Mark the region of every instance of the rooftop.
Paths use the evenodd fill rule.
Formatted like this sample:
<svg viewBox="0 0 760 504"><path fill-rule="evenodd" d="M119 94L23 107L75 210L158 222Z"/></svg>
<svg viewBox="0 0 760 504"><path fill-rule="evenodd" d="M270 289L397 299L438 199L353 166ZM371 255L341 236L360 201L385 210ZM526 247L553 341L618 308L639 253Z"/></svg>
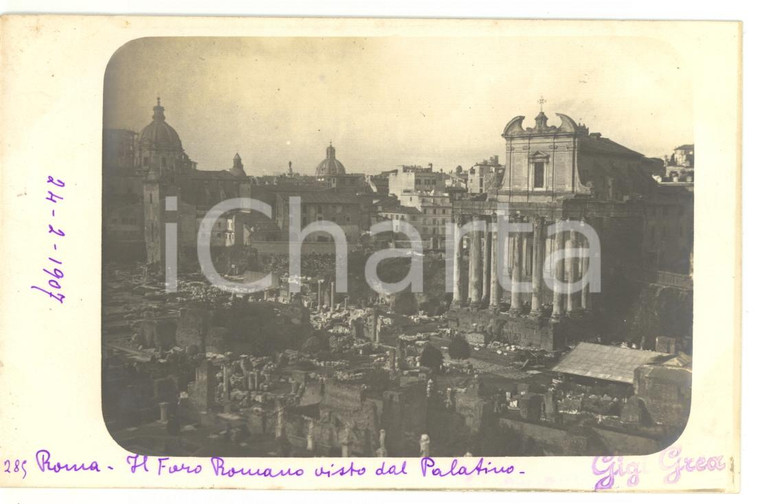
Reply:
<svg viewBox="0 0 760 504"><path fill-rule="evenodd" d="M640 366L663 360L669 354L643 350L639 350L581 342L558 363L552 370L556 372L603 380L634 384L634 370Z"/></svg>
<svg viewBox="0 0 760 504"><path fill-rule="evenodd" d="M207 170L198 170L191 172L190 177L193 179L199 179L208 180L212 179L221 180L237 180L241 178L240 176L233 175L230 171L226 170L206 171ZM246 177L243 174L242 178Z"/></svg>
<svg viewBox="0 0 760 504"><path fill-rule="evenodd" d="M642 154L627 148L607 138L602 137L595 133L588 136L580 137L581 143L581 149L585 151L592 151L597 153L606 154L622 155L639 158L644 156Z"/></svg>
<svg viewBox="0 0 760 504"><path fill-rule="evenodd" d="M411 215L419 215L421 214L420 210L414 207L411 207L401 205L381 210L382 213L395 213Z"/></svg>
<svg viewBox="0 0 760 504"><path fill-rule="evenodd" d="M310 191L298 194L301 198L302 203L334 204L359 204L359 200L356 195L339 192L329 191Z"/></svg>

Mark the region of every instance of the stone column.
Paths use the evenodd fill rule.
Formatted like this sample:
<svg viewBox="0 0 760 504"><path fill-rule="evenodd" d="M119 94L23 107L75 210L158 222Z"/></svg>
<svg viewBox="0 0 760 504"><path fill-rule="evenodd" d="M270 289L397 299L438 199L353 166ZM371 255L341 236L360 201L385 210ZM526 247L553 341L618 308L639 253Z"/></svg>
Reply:
<svg viewBox="0 0 760 504"><path fill-rule="evenodd" d="M283 437L284 433L284 406L280 400L276 398L275 402L276 416L276 422L275 437L278 438Z"/></svg>
<svg viewBox="0 0 760 504"><path fill-rule="evenodd" d="M318 287L317 296L317 311L321 312L324 303L322 297L323 297L322 292L322 281L318 281L317 283Z"/></svg>
<svg viewBox="0 0 760 504"><path fill-rule="evenodd" d="M544 257L544 252L543 248L545 244L544 229L544 222L543 217L537 217L534 224L533 238L532 263L532 287L531 310L531 314L537 316L540 314L541 300L541 292Z"/></svg>
<svg viewBox="0 0 760 504"><path fill-rule="evenodd" d="M527 278L530 274L531 270L532 258L532 237L527 233L520 233L522 243L521 248L522 267L521 274L521 278Z"/></svg>
<svg viewBox="0 0 760 504"><path fill-rule="evenodd" d="M562 290L559 286L555 285L553 289L553 301L552 318L557 319L561 317L564 311L563 308ZM552 266L554 270L554 277L556 281L564 281L564 260L557 260ZM559 252L564 247L563 236L564 232L558 232L553 235L553 252Z"/></svg>
<svg viewBox="0 0 760 504"><path fill-rule="evenodd" d="M259 372L258 370L254 370L253 372L254 382L254 390L259 390Z"/></svg>
<svg viewBox="0 0 760 504"><path fill-rule="evenodd" d="M544 262L547 256L552 253L554 249L554 245L553 238L548 235L548 228L549 224L547 221L544 225L544 233L546 236L544 244ZM543 271L546 271L546 264L543 265ZM553 268L553 265L549 265L549 269Z"/></svg>
<svg viewBox="0 0 760 504"><path fill-rule="evenodd" d="M330 286L330 313L334 312L335 306L335 281L331 281Z"/></svg>
<svg viewBox="0 0 760 504"><path fill-rule="evenodd" d="M349 445L350 447L350 431L348 427L349 426L345 426L344 431L344 438L341 443L342 455L345 458L350 456Z"/></svg>
<svg viewBox="0 0 760 504"><path fill-rule="evenodd" d="M469 298L471 306L478 306L481 296L481 287L480 283L482 280L481 276L482 260L482 233L479 231L473 231L470 236L469 279Z"/></svg>
<svg viewBox="0 0 760 504"><path fill-rule="evenodd" d="M160 422L164 423L168 422L168 402L161 402L159 403L160 413Z"/></svg>
<svg viewBox="0 0 760 504"><path fill-rule="evenodd" d="M502 272L499 263L499 246L498 223L496 214L494 214L491 221L494 228L490 231L491 239L491 262L490 285L490 306L495 309L498 309L500 302L500 293L499 276ZM506 265L501 264L502 268Z"/></svg>
<svg viewBox="0 0 760 504"><path fill-rule="evenodd" d="M492 266L491 262L492 256L492 235L488 228L486 227L482 242L483 243L482 276L482 295L481 300L484 305L488 304L490 297L490 281ZM486 218L485 220L487 226L491 219Z"/></svg>
<svg viewBox="0 0 760 504"><path fill-rule="evenodd" d="M388 357L388 366L390 371L394 373L398 370L397 353L395 348L392 348L387 351Z"/></svg>
<svg viewBox="0 0 760 504"><path fill-rule="evenodd" d="M524 265L523 270L523 277L525 278L532 277L533 253L533 234L523 233L523 261Z"/></svg>
<svg viewBox="0 0 760 504"><path fill-rule="evenodd" d="M585 283L581 291L580 302L580 306L581 310L586 311L590 311L589 287L589 283ZM589 257L581 258L581 270L579 274L579 279L583 278L587 273L589 265Z"/></svg>
<svg viewBox="0 0 760 504"><path fill-rule="evenodd" d="M372 339L375 345L380 343L379 335L380 331L378 326L379 320L377 309L373 308L371 316L372 330Z"/></svg>
<svg viewBox="0 0 760 504"><path fill-rule="evenodd" d="M462 304L461 287L461 267L463 239L460 229L463 223L462 215L457 215L455 219L456 228L455 229L454 236L455 242L453 272L454 288L452 300L452 305L457 307Z"/></svg>
<svg viewBox="0 0 760 504"><path fill-rule="evenodd" d="M379 434L379 447L376 451L376 455L379 457L387 457L388 455L387 449L385 444L386 440L386 433L384 429L380 429Z"/></svg>
<svg viewBox="0 0 760 504"><path fill-rule="evenodd" d="M522 262L523 240L521 234L517 233L513 239L513 261L511 283L511 302L510 311L515 314L519 313L521 309L520 302L520 294L518 290L522 275Z"/></svg>
<svg viewBox="0 0 760 504"><path fill-rule="evenodd" d="M422 434L420 440L420 457L430 457L430 437L426 434Z"/></svg>
<svg viewBox="0 0 760 504"><path fill-rule="evenodd" d="M590 311L590 299L589 284L587 281L582 288L580 299L580 303L582 311ZM580 266L579 279L580 279L587 275L590 264L590 257L587 256L580 259ZM583 248L587 255L591 252L588 246L588 242L585 238L581 239L585 242ZM581 225L585 225L584 221Z"/></svg>
<svg viewBox="0 0 760 504"><path fill-rule="evenodd" d="M307 448L306 446L307 451L314 452L314 420L310 418L308 422L307 441Z"/></svg>
<svg viewBox="0 0 760 504"><path fill-rule="evenodd" d="M229 365L225 363L223 366L223 398L226 402L230 400L230 372Z"/></svg>
<svg viewBox="0 0 760 504"><path fill-rule="evenodd" d="M575 231L570 231L565 242L565 251L566 257L565 261L566 275L566 281L568 284L566 302L566 307L568 314L574 312L576 307L576 295L571 291L571 287L569 285L576 281L577 273L577 259L571 256L574 248L576 248L577 234Z"/></svg>

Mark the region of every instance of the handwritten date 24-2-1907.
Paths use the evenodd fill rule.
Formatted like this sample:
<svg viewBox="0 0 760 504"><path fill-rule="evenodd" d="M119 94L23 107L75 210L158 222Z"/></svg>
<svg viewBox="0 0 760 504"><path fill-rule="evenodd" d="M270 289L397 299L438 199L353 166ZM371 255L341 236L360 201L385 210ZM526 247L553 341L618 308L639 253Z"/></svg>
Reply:
<svg viewBox="0 0 760 504"><path fill-rule="evenodd" d="M56 210L60 210L59 203L64 200L61 189L65 188L65 182L48 175L46 183L47 185L47 196L45 200L50 202L51 220L47 225L48 235L52 235L53 239L52 248L53 252L47 257L48 263L41 269L46 275L47 282L42 287L38 285L31 285L32 289L47 295L49 299L57 300L62 305L65 298L62 289L61 281L64 276L62 267L63 263L58 257L59 250L60 238L65 237L65 232L59 227L55 225Z"/></svg>

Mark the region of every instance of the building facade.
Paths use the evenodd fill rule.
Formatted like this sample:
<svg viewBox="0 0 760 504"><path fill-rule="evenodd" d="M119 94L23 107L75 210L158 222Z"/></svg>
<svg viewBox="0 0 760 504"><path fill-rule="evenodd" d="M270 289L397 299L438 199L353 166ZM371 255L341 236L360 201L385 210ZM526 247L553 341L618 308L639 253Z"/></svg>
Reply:
<svg viewBox="0 0 760 504"><path fill-rule="evenodd" d="M467 173L467 191L470 193L480 194L488 191L493 185L501 183L504 171L504 166L499 164L499 156L494 156L475 164Z"/></svg>
<svg viewBox="0 0 760 504"><path fill-rule="evenodd" d="M690 234L685 230L693 220L693 209L689 193L665 194L648 172L649 160L642 155L596 133L563 114L557 114L561 124L551 126L542 110L535 119L535 127L523 128L523 115L510 119L502 133L506 146L505 168L501 183L486 194L460 198L453 202L453 221L461 226L468 222L496 223L499 213L511 221L527 224L530 231L511 234L500 248L494 228L480 228L467 233L455 249L453 307L476 312L486 309L505 314L494 323L483 316L483 324L499 325L498 333L506 338L519 337L520 343L551 349L564 344L576 319L590 317L597 302L604 302L617 288L619 278L627 272L673 264L688 264L691 251ZM593 293L587 283L581 291L569 292L548 288L544 273L571 284L584 278L589 270L590 259L570 256L572 249L587 249L581 257L593 254L590 234L597 236L600 244L601 294ZM684 233L656 232L654 239L647 239L652 214L663 205L669 207L666 222L657 225L683 229ZM587 228L550 233L553 224L561 224L569 220L579 222ZM547 259L563 250L567 252L567 258L551 264ZM653 257L668 257L667 261L651 263ZM454 320L466 320L471 323L472 313Z"/></svg>
<svg viewBox="0 0 760 504"><path fill-rule="evenodd" d="M132 258L145 259L148 264L162 264L165 258L165 225L169 222L177 224L177 236L181 261L185 250L194 248L201 220L208 210L220 201L250 193L251 181L245 172L241 157L235 153L231 169L212 171L197 170L197 164L185 153L179 134L166 120L165 110L159 99L153 109L152 121L138 133L127 130L104 130L103 160L104 168L104 248L117 252L114 256L127 255ZM235 235L231 230L231 219L224 218L215 223L211 238L211 248L230 246ZM167 197L176 198L176 204L167 203Z"/></svg>
<svg viewBox="0 0 760 504"><path fill-rule="evenodd" d="M435 191L444 192L445 186L446 174L439 172L434 172L432 164L426 167L416 166L403 166L388 173L388 180L389 194L399 196L422 191L426 192Z"/></svg>

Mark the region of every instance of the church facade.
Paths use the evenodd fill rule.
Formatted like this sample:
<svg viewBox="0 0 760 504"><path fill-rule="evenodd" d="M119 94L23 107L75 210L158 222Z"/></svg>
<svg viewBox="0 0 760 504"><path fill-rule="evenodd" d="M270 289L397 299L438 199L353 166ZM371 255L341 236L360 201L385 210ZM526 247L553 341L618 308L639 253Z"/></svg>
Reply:
<svg viewBox="0 0 760 504"><path fill-rule="evenodd" d="M493 337L513 338L517 344L552 349L564 345L573 332L594 316L599 304L614 299L622 278L653 266L650 258L660 250L668 250L673 262L681 265L681 274L687 275L692 241L680 234L663 235L659 241L644 239L653 208L664 205L670 208L674 226L691 234L693 227L693 201L690 193L666 194L649 173L652 160L578 124L567 115L557 114L559 125L549 125L543 110L536 116L534 127L523 127L524 116L517 116L508 122L502 133L505 144L505 159L502 180L491 185L486 194L462 198L453 202L454 219L460 226L473 221L497 223L497 212L509 212L509 221L527 223L532 231L511 234L501 249L495 232L478 230L468 233L455 249L452 324L464 331L494 331ZM590 249L591 244L583 232L570 231L548 234L549 227L570 220L593 229L600 241L601 294L593 292L588 284L578 293L549 289L543 278L546 272L568 284L583 279L589 270L590 258L568 258L551 264L545 259L562 250ZM530 292L520 292L518 287L524 281L531 285ZM608 307L613 313L620 307Z"/></svg>
<svg viewBox="0 0 760 504"><path fill-rule="evenodd" d="M197 165L185 152L178 132L166 121L165 110L158 99L153 109L152 121L137 134L128 130L104 130L104 247L119 256L119 249L133 257L146 260L147 264L162 264L166 248L164 227L167 222L177 222L179 251L194 247L200 221L208 210L221 201L250 193L250 182L239 154L234 155L232 167L226 170L210 171L197 170ZM234 241L228 220L220 219L215 225L211 239L211 247L224 247ZM167 197L176 197L176 205L167 202Z"/></svg>

